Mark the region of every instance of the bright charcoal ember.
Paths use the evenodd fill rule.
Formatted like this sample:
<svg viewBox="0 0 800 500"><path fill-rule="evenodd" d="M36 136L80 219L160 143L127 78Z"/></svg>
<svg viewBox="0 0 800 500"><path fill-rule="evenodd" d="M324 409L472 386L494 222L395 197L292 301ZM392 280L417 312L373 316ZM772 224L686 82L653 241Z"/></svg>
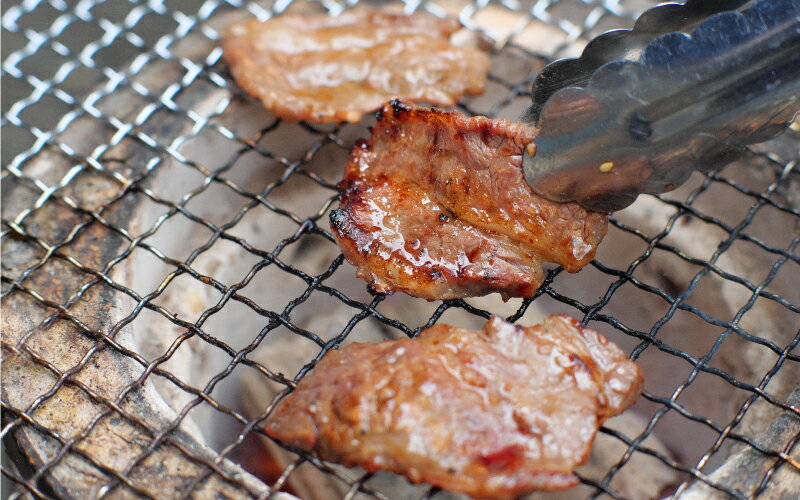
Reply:
<svg viewBox="0 0 800 500"><path fill-rule="evenodd" d="M458 113L415 107L395 101L383 107L369 141L358 142L351 155L341 186L340 207L331 213L332 230L347 260L358 268L357 275L370 283L379 292L401 291L430 300L445 299L500 293L503 298L532 296L542 283L544 262L553 262L574 273L591 261L607 229L607 215L586 210L575 203L554 203L535 194L525 182L522 169L522 151L535 137L538 129L506 120L464 116Z"/></svg>
<svg viewBox="0 0 800 500"><path fill-rule="evenodd" d="M441 19L425 13L416 13L410 16L390 14L368 9L356 9L334 17L324 14L296 14L282 15L263 22L252 20L232 25L226 30L222 42L225 58L236 81L245 91L261 100L266 108L277 116L295 121L359 121L363 113L378 110L386 101L397 97L447 106L454 105L460 96L482 94L490 64L489 55L475 47L478 38L464 31L457 19Z"/></svg>
<svg viewBox="0 0 800 500"><path fill-rule="evenodd" d="M372 471L385 470L406 475L414 483L424 482L479 498L513 498L537 490L562 490L578 483L572 469L587 460L596 431L605 420L626 410L642 391L643 379L639 368L613 343L564 314L548 317L543 324L524 328L493 316L480 331L436 324L415 338L371 344L354 343L339 350L330 351L280 404L267 422L266 433L287 445L314 452L323 459Z"/></svg>

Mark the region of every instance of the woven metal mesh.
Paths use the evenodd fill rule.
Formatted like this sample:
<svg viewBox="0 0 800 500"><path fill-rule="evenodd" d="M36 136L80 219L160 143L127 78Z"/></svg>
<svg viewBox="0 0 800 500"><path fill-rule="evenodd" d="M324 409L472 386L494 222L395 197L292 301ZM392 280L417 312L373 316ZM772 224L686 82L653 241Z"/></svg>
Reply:
<svg viewBox="0 0 800 500"><path fill-rule="evenodd" d="M613 218L608 240L625 240L632 253L622 257L601 253L591 267L574 276L551 271L535 298L510 302L499 311L488 301L404 302L425 311L425 321L414 323L385 306L398 298L369 294L337 253L326 223L342 164L326 165L328 158L343 158L365 129L355 125L284 124L263 111L237 89L222 63L215 20L237 9L263 19L297 6L291 1L27 1L3 6L3 367L31 365L40 379L4 377L2 439L12 460L3 461L2 474L16 497L33 496L42 499L74 493L74 487L59 486L54 471L72 459L102 484L91 495L163 497L148 477L161 453L173 453L196 467L174 496L230 487L240 496L265 497L289 486L293 473L307 466L322 471L342 484L348 499L360 495L391 498L372 475L354 474L305 454L269 473L257 469L252 443L265 439L261 427L277 401L330 349L351 340L364 325L380 325L384 336L412 335L440 320L505 315L512 321L532 322L526 314L540 305L575 314L626 347L643 365L649 382L660 377L661 385L649 386L637 408L646 418L641 429L602 428L600 436L623 445L614 463L599 472L579 473L588 496L622 498L613 481L638 456L647 456L676 474L665 494L682 493L693 481L708 484L713 490L737 498L757 497L781 469L800 474L797 458L792 458L799 434L768 444L745 424L753 406L764 405L764 415L800 415L797 399L769 384L782 375L789 378L781 387L797 386L800 298L795 287L774 286L777 281L800 283L800 212L796 185L799 135L790 130L782 138L752 150L741 164L706 176L665 197L646 197L655 227L644 228L624 212ZM488 96L464 99L458 107L466 113L514 118L528 99L533 76L551 59L573 54L586 40L609 28L627 27L650 2L539 0L470 3L407 0L398 7L408 11L455 12L466 26L485 30L495 42ZM755 451L769 461L753 487L743 492L712 474L734 450ZM282 374L255 353L269 349L271 337L296 335L317 346L296 371ZM154 380L182 395L173 420L158 423L133 407L132 399ZM222 356L225 360L210 377L186 381L169 363L192 341ZM234 430L222 436L208 436L213 454L188 446L179 429L199 409ZM137 451L122 462L95 453L87 443L106 425L120 425ZM133 349L121 333L141 323L176 332L166 344L169 347L153 357ZM332 302L351 312L331 335L297 323L302 309ZM235 404L242 369L275 386L277 394L255 411ZM91 367L109 353L128 362L136 377L121 387L105 387ZM250 269L235 284L219 278L203 260L225 247ZM733 411L721 416L684 402L685 393L722 389L733 395ZM214 323L224 312L257 316L263 328L234 342L221 333L238 325ZM251 242L239 229L254 218L271 216L276 222L271 246ZM768 335L745 320L758 307L788 318L779 335ZM750 350L759 351L759 362L747 378L717 359L728 344L751 364ZM714 333L698 346L663 333L681 320ZM714 240L712 253L698 255L674 238L689 227ZM214 291L191 318L174 306L191 287ZM281 308L268 307L250 293L255 281L272 280L270 287L283 293ZM149 262L168 271L154 280L119 272L129 261ZM334 257L312 273L305 264L303 247L320 246L332 249ZM710 282L735 286L741 298L732 310L715 307L720 288L703 288ZM191 226L206 242L188 247L169 238L176 225ZM76 341L69 355L47 351L48 331ZM669 442L702 435L698 453L682 457ZM733 200L742 210L720 214L702 203L705 198ZM758 263L753 269L731 266L726 259L740 247ZM271 483L267 489L225 465L229 458ZM258 189L240 180L255 166L271 172ZM134 206L154 214L147 224L131 227L127 218ZM335 14L358 3L325 1L312 7ZM530 31L545 30L547 43L539 50L524 42ZM650 444L660 425L672 430L666 448ZM238 202L226 207L215 206L211 193L222 190ZM257 128L237 122L244 109L263 118ZM74 418L66 406L89 404L93 411L85 418ZM31 384L22 405L8 383ZM653 260L663 258L669 264L654 274L640 274ZM659 373L647 373L648 356L671 368ZM117 301L115 321L94 306ZM192 96L223 92L211 108ZM650 303L643 323L625 312ZM280 195L293 184L309 195L294 199ZM419 498L444 495L435 488L418 491ZM202 144L226 144L215 157ZM42 438L38 450L26 431ZM333 278L352 282L346 291ZM22 320L13 318L15 309L25 310ZM59 410L71 421L58 423ZM154 69L156 77L137 78Z"/></svg>

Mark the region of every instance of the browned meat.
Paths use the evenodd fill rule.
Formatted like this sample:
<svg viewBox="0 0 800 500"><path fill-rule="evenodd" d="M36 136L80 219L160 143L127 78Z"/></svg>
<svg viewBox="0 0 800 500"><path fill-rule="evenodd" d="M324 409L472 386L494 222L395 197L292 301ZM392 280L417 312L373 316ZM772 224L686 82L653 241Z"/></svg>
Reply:
<svg viewBox="0 0 800 500"><path fill-rule="evenodd" d="M261 99L264 105L276 115L291 120L330 121L358 121L363 113L376 110L389 99L399 97L441 105L453 105L462 94L479 94L483 91L490 64L487 54L475 48L455 46L450 37L462 27L456 19L439 19L422 12L405 17L362 8L333 17L323 14L307 15L283 15L264 22L253 20L232 25L223 36L224 56L237 83L248 93Z"/></svg>
<svg viewBox="0 0 800 500"><path fill-rule="evenodd" d="M493 316L479 332L440 324L423 331L418 338L370 344L353 344L327 354L287 398L281 401L265 426L267 434L286 444L318 454L321 458L370 471L386 470L406 475L413 482L423 482L482 498L512 498L537 490L560 490L577 484L572 469L587 460L595 433L604 420L627 409L641 393L643 381L640 370L615 344L563 314L547 318L543 324L524 329Z"/></svg>
<svg viewBox="0 0 800 500"><path fill-rule="evenodd" d="M341 187L340 209L331 213L332 229L347 260L359 269L357 274L382 292L401 291L431 300L500 293L504 298L532 296L543 281L542 263L554 262L575 273L590 261L607 229L607 215L587 210L574 203L553 203L536 195L525 182L521 166L523 149L536 137L537 129L501 119L494 120L423 108L410 108L395 100L385 106L368 142L359 142L353 150Z"/></svg>

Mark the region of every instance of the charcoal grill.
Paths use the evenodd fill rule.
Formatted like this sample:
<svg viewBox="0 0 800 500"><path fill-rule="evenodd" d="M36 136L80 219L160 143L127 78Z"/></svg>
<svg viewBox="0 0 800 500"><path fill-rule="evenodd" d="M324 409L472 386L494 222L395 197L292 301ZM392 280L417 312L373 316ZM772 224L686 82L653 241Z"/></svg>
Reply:
<svg viewBox="0 0 800 500"><path fill-rule="evenodd" d="M621 345L642 365L647 379L645 394L632 410L601 428L590 463L578 470L582 485L565 493L533 495L537 498L794 498L800 489L800 254L799 126L766 144L752 147L744 159L718 172L696 176L677 192L644 198L612 218L611 229L593 264L574 276L553 268L535 298L504 303L493 297L428 303L410 297L373 295L342 258L328 230L327 213L335 203L337 181L354 140L367 134L366 124L287 124L273 117L234 85L222 61L218 41L221 26L252 15L263 20L286 11L327 11L333 16L358 4L357 0L246 2L235 0L29 0L3 7L2 394L3 496L11 498L435 498L440 500L457 496L387 474L347 469L281 448L260 430L273 408L327 351L345 343L411 336L438 321L477 327L491 312L528 325L555 311L573 314ZM464 113L515 118L530 102L530 85L537 72L551 59L576 55L587 40L607 29L627 27L652 2L619 0L406 0L386 8L457 16L466 26L482 31L493 46L493 64L486 95L463 99L458 108Z"/></svg>

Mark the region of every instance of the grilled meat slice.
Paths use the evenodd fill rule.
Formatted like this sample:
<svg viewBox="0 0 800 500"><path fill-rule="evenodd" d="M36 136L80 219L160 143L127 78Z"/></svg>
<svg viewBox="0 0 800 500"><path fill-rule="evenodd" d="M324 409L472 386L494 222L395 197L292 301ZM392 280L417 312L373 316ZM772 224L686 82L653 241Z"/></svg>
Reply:
<svg viewBox="0 0 800 500"><path fill-rule="evenodd" d="M334 17L324 14L294 14L282 15L263 22L252 20L232 25L225 32L222 42L225 58L236 81L245 91L261 100L275 115L289 120L330 121L358 121L363 113L376 110L388 100L399 97L441 105L453 105L462 94L480 94L483 90L490 63L487 53L468 45L469 37L459 37L467 41L458 46L451 42L451 36L462 28L456 19L439 19L423 12L408 16L390 14L368 9L355 9Z"/></svg>
<svg viewBox="0 0 800 500"><path fill-rule="evenodd" d="M415 338L371 344L353 344L327 354L278 406L266 425L266 433L283 443L318 454L321 458L370 471L385 470L403 474L415 483L424 482L479 498L513 498L533 491L565 489L576 484L573 468L587 461L595 433L604 420L627 409L641 393L643 381L639 368L613 343L565 315L550 316L540 325L523 328L493 316L480 331L436 324Z"/></svg>
<svg viewBox="0 0 800 500"><path fill-rule="evenodd" d="M347 260L359 269L357 273L381 292L401 291L431 300L483 295L498 291L503 298L532 296L542 283L544 262L554 262L575 273L591 260L607 229L607 215L584 209L576 203L554 203L534 194L525 181L522 170L522 150L536 137L536 128L504 120L473 117L426 108L411 108L396 100L383 107L369 141L358 142L351 155L341 186L340 207L330 215L333 232Z"/></svg>

